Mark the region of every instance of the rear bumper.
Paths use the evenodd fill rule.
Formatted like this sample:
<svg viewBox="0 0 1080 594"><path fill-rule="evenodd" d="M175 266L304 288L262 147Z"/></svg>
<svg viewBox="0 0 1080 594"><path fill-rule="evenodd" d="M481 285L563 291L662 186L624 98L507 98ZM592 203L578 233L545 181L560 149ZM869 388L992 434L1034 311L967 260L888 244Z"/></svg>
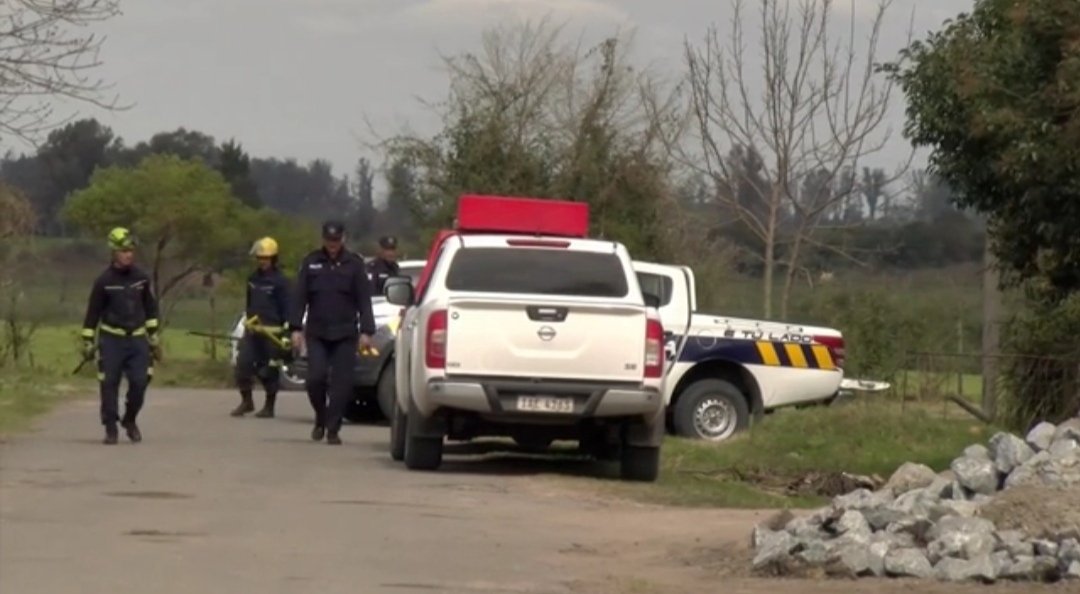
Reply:
<svg viewBox="0 0 1080 594"><path fill-rule="evenodd" d="M417 407L422 414L430 415L441 408L475 412L488 417L505 417L508 421L550 423L563 420L567 423L574 423L583 418L640 417L652 419L664 409L663 395L658 388L636 385L617 385L573 382L538 382L496 378L429 379L422 394L415 394ZM573 399L573 411L564 413L542 413L517 410L518 396L553 396Z"/></svg>

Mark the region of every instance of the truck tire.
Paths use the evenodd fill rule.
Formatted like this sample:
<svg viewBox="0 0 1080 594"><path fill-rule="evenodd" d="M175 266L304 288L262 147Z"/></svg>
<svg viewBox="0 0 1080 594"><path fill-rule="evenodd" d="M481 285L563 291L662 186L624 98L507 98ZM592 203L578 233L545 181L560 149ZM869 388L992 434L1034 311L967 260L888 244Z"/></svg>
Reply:
<svg viewBox="0 0 1080 594"><path fill-rule="evenodd" d="M391 421L396 397L396 380L393 360L390 360L383 370L379 378L376 388L376 393L378 405L386 419Z"/></svg>
<svg viewBox="0 0 1080 594"><path fill-rule="evenodd" d="M410 400L408 420L405 424L405 436L404 463L409 470L436 470L441 464L442 460L444 440L443 436L435 437L418 436L413 433L416 425L412 420L414 415L418 414Z"/></svg>
<svg viewBox="0 0 1080 594"><path fill-rule="evenodd" d="M657 480L659 474L660 460L660 447L644 447L627 445L623 447L620 458L620 475L623 480L645 482L653 482Z"/></svg>
<svg viewBox="0 0 1080 594"><path fill-rule="evenodd" d="M286 365L281 371L280 378L281 391L302 391L306 389L304 377L293 373Z"/></svg>
<svg viewBox="0 0 1080 594"><path fill-rule="evenodd" d="M390 430L390 453L392 459L399 462L404 459L406 444L406 433L407 417L403 411L401 411L396 398L391 401Z"/></svg>
<svg viewBox="0 0 1080 594"><path fill-rule="evenodd" d="M678 397L673 416L673 422L676 435L682 437L712 441L722 441L749 427L750 413L747 398L737 387L728 381L710 378L699 380L693 383Z"/></svg>

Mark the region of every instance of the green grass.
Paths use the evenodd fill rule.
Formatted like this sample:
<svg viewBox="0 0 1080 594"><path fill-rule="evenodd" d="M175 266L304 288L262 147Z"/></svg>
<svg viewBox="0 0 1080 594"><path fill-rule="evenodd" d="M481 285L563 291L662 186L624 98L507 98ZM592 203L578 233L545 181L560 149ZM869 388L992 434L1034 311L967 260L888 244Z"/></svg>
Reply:
<svg viewBox="0 0 1080 594"><path fill-rule="evenodd" d="M50 383L31 373L18 373L5 369L0 376L0 435L26 429L34 418L49 411L55 405L85 392L77 385Z"/></svg>
<svg viewBox="0 0 1080 594"><path fill-rule="evenodd" d="M619 483L606 486L612 493L650 502L677 505L746 508L805 507L820 505L825 499L814 496L790 496L782 487L807 476L842 472L887 478L904 462L920 462L940 472L970 444L985 441L995 430L969 418L946 418L924 407L906 406L877 401L873 403L779 411L769 416L751 431L719 444L670 438L664 444L660 479L654 484L638 485Z"/></svg>

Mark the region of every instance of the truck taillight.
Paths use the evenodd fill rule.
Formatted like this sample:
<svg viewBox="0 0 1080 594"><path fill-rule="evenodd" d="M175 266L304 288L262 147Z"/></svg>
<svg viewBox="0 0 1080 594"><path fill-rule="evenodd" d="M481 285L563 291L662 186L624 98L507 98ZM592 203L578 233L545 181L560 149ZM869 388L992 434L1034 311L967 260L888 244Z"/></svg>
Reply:
<svg viewBox="0 0 1080 594"><path fill-rule="evenodd" d="M662 377L664 362L663 328L660 320L648 319L646 327L645 366L645 378L657 378Z"/></svg>
<svg viewBox="0 0 1080 594"><path fill-rule="evenodd" d="M447 332L447 310L436 310L428 318L426 327L425 358L426 368L445 368L446 360Z"/></svg>
<svg viewBox="0 0 1080 594"><path fill-rule="evenodd" d="M833 360L835 367L839 369L843 369L845 362L845 342L843 337L829 336L814 336L813 340L827 348Z"/></svg>

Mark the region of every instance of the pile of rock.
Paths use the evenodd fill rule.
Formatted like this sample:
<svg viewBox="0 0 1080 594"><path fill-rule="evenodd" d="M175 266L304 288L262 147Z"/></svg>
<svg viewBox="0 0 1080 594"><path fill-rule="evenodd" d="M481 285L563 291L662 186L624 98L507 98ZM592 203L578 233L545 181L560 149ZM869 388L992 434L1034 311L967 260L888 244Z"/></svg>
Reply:
<svg viewBox="0 0 1080 594"><path fill-rule="evenodd" d="M1045 422L1033 428L1024 439L1008 433L997 433L986 446L972 445L941 475L920 464L904 463L881 490L860 489L835 498L830 506L804 517L775 519L755 528L752 541L755 552L753 563L755 572L781 574L809 567L821 567L830 575L933 578L952 581L1039 580L1080 579L1080 417L1056 426ZM1055 497L1063 501L1059 509L1076 510L1069 518L1056 511L1036 534L1022 529L999 529L986 511L1012 495L1033 489L1039 499ZM998 513L999 525L1011 515Z"/></svg>

